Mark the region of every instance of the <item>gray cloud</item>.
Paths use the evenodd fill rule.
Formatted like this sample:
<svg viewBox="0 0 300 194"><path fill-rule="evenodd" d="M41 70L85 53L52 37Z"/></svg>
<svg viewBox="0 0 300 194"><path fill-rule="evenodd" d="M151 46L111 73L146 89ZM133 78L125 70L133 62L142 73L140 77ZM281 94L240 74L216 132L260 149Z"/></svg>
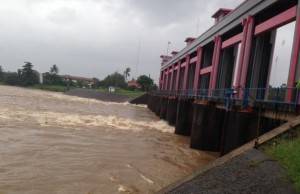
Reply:
<svg viewBox="0 0 300 194"><path fill-rule="evenodd" d="M13 71L20 67L24 61L32 61L38 71L47 71L52 64L56 64L62 69L60 73L102 78L109 73L116 71L123 71L127 65L133 69L135 76L138 57L138 46L140 41L141 46L138 73L151 74L156 80L159 76L160 62L159 55L166 52L166 45L168 41L172 42L171 49L180 51L184 46L184 39L188 36L196 36L212 25L213 21L210 17L214 11L221 7L235 7L243 0L229 0L223 1L219 0L203 1L196 0L182 1L166 0L162 1L156 0L149 1L143 0L12 0L0 2L0 63L5 69ZM199 29L196 28L199 22Z"/></svg>

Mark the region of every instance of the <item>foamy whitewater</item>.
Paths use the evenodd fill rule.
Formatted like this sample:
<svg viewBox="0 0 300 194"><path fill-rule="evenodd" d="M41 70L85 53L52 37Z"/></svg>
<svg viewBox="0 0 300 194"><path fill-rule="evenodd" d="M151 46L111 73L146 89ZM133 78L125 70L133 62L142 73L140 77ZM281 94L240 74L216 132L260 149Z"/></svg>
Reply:
<svg viewBox="0 0 300 194"><path fill-rule="evenodd" d="M0 86L0 194L12 193L29 194L42 194L62 193L66 194L101 193L153 193L165 186L191 173L196 169L215 159L214 154L201 152L189 149L189 138L173 135L174 129L165 122L160 120L144 106L138 106L127 103L111 103L90 99L68 96L61 93L57 93L6 86Z"/></svg>

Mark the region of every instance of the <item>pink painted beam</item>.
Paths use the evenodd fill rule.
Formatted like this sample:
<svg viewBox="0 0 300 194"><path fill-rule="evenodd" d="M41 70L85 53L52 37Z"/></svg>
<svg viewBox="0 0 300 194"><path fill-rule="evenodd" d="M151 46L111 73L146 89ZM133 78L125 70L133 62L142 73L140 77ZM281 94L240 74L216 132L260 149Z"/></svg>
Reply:
<svg viewBox="0 0 300 194"><path fill-rule="evenodd" d="M181 66L180 68L180 63L179 61L177 66L178 66L176 81L176 85L175 90L179 90L179 83L180 77L180 73L182 70Z"/></svg>
<svg viewBox="0 0 300 194"><path fill-rule="evenodd" d="M254 34L257 35L275 28L282 26L295 20L297 13L297 6L295 6L279 14L264 22L263 23L256 26Z"/></svg>
<svg viewBox="0 0 300 194"><path fill-rule="evenodd" d="M212 66L210 66L205 68L204 68L200 70L200 75L204 75L205 74L213 72L212 71Z"/></svg>
<svg viewBox="0 0 300 194"><path fill-rule="evenodd" d="M243 64L244 58L245 48L247 37L248 27L248 23L247 19L244 19L242 23L243 27L242 38L240 52L240 57L238 62L237 75L236 81L234 87L235 88L240 88L240 83L242 71Z"/></svg>
<svg viewBox="0 0 300 194"><path fill-rule="evenodd" d="M180 65L182 68L186 66L187 62L185 62Z"/></svg>
<svg viewBox="0 0 300 194"><path fill-rule="evenodd" d="M197 58L195 71L194 84L193 83L194 87L195 88L193 88L195 92L197 90L199 86L198 85L200 76L200 72L202 57L202 51L203 51L202 47L199 47L197 50Z"/></svg>
<svg viewBox="0 0 300 194"><path fill-rule="evenodd" d="M229 47L242 41L243 37L243 33L239 33L241 34L238 34L228 39L222 43L222 49Z"/></svg>
<svg viewBox="0 0 300 194"><path fill-rule="evenodd" d="M163 89L167 90L168 89L167 85L168 87L168 78L169 80L168 74L168 70L166 70L165 74L166 78L165 81L166 79L165 84L165 88Z"/></svg>
<svg viewBox="0 0 300 194"><path fill-rule="evenodd" d="M214 90L216 88L218 69L220 60L222 41L220 36L218 36L217 38L216 36L215 43L215 54L212 67L212 71L210 85L210 89Z"/></svg>
<svg viewBox="0 0 300 194"><path fill-rule="evenodd" d="M198 58L197 56L195 57L190 60L190 64L196 63Z"/></svg>
<svg viewBox="0 0 300 194"><path fill-rule="evenodd" d="M296 68L299 62L300 42L300 6L298 3L297 10L296 25L295 30L293 46L291 61L289 73L288 84L287 84L289 88L291 88L295 87L295 82L299 80L296 80L296 73L297 69L298 71L300 70ZM287 95L287 100L288 102L292 102L293 92L292 90L288 90ZM298 102L297 102L298 104L300 103Z"/></svg>
<svg viewBox="0 0 300 194"><path fill-rule="evenodd" d="M250 16L249 16L247 21L248 23L247 35L245 45L244 56L242 70L241 75L240 86L241 88L245 88L246 86L246 82L248 70L249 62L250 64L251 49L253 40L254 28L254 18Z"/></svg>
<svg viewBox="0 0 300 194"><path fill-rule="evenodd" d="M181 89L186 90L187 89L188 77L189 66L188 63L189 65L190 60L190 56L188 54L186 57L186 63L187 65L185 66L184 75L183 88Z"/></svg>
<svg viewBox="0 0 300 194"><path fill-rule="evenodd" d="M170 81L170 86L169 90L171 91L173 88L173 81L174 77L173 79L174 75L173 77L175 69L175 65L176 64L172 65L171 69L170 78L171 76Z"/></svg>

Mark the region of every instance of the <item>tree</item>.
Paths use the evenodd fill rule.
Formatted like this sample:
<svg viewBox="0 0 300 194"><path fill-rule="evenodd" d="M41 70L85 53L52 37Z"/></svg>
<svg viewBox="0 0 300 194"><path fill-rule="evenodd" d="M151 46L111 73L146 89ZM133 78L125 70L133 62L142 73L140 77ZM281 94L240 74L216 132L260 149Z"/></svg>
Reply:
<svg viewBox="0 0 300 194"><path fill-rule="evenodd" d="M121 74L117 72L116 72L112 74L107 76L105 79L100 82L100 86L101 85L105 87L109 87L112 86L116 87L125 88L127 85L125 81L125 77Z"/></svg>
<svg viewBox="0 0 300 194"><path fill-rule="evenodd" d="M147 91L151 90L154 85L154 83L153 79L150 78L150 75L149 77L145 75L141 75L143 76L138 77L137 81L141 86L143 91Z"/></svg>
<svg viewBox="0 0 300 194"><path fill-rule="evenodd" d="M4 74L2 66L0 66L0 81L4 81Z"/></svg>
<svg viewBox="0 0 300 194"><path fill-rule="evenodd" d="M21 79L21 85L25 86L29 86L40 83L39 82L39 77L38 72L33 70L33 66L31 62L25 62L25 65L23 65L23 69L19 71L19 72Z"/></svg>
<svg viewBox="0 0 300 194"><path fill-rule="evenodd" d="M54 64L50 69L50 74L52 74L57 75L59 72L59 70L56 64Z"/></svg>
<svg viewBox="0 0 300 194"><path fill-rule="evenodd" d="M20 85L21 83L20 77L19 76L17 72L9 72L5 73L4 79L4 83L10 85Z"/></svg>
<svg viewBox="0 0 300 194"><path fill-rule="evenodd" d="M126 80L127 80L130 75L131 69L130 68L126 68L124 72L125 81Z"/></svg>
<svg viewBox="0 0 300 194"><path fill-rule="evenodd" d="M43 76L43 83L47 85L65 85L65 83L64 83L62 78L58 75L59 71L58 67L56 66L58 65L54 65L51 67L50 68L49 72L44 73Z"/></svg>

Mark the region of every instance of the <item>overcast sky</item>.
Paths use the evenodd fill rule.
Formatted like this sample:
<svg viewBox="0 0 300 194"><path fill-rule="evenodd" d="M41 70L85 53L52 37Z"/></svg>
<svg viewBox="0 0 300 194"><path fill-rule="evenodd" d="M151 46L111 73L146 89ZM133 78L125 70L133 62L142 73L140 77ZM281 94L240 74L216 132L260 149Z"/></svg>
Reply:
<svg viewBox="0 0 300 194"><path fill-rule="evenodd" d="M2 0L0 4L0 63L6 71L14 71L22 66L24 61L31 61L39 72L47 72L52 64L57 64L60 69L60 73L81 76L103 78L108 74L117 71L122 72L127 67L131 67L133 75L140 74L150 74L155 80L159 77L160 61L159 55L166 53L168 40L172 42L171 50L180 50L185 46L184 39L189 36L197 36L213 25L212 15L219 7L234 8L244 0L212 0L208 1L200 0L177 1L171 0L12 0L6 1ZM139 41L140 43L140 61L138 59ZM138 70L135 69L138 63Z"/></svg>

